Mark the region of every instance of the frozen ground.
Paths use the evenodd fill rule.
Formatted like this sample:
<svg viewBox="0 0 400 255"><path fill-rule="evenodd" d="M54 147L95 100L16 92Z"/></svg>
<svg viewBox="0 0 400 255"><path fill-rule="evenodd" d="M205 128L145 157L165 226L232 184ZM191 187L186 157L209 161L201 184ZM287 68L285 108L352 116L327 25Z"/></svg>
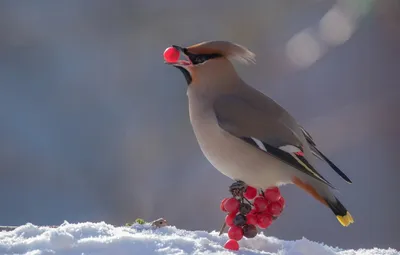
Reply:
<svg viewBox="0 0 400 255"><path fill-rule="evenodd" d="M400 253L393 249L384 250L378 249L343 250L338 248L334 248L304 239L293 241L285 241L259 234L255 239L244 239L240 241L241 249L236 252L227 251L222 247L227 239L227 235L218 236L217 232L191 231L182 230L170 226L158 229L154 229L147 225L135 225L131 227L116 227L103 222L95 223L90 222L75 224L65 223L56 228L43 227L27 224L8 232L0 232L0 254L27 254L31 255L56 254L66 255L85 254L117 255L134 254L146 255L159 254L179 255L190 254L242 254L246 255L255 254L302 255L331 255L335 254L346 255L392 255Z"/></svg>

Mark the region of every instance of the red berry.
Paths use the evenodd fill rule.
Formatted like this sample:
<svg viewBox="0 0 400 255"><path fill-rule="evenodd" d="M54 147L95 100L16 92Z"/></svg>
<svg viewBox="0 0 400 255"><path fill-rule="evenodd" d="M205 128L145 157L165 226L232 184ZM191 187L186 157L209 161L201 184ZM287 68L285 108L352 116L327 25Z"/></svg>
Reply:
<svg viewBox="0 0 400 255"><path fill-rule="evenodd" d="M278 187L271 187L267 189L266 189L264 193L264 197L269 201L274 202L279 200L281 196L280 192Z"/></svg>
<svg viewBox="0 0 400 255"><path fill-rule="evenodd" d="M180 56L180 51L173 47L169 47L163 52L164 59L166 62L173 63L177 62Z"/></svg>
<svg viewBox="0 0 400 255"><path fill-rule="evenodd" d="M225 220L226 224L231 227L232 226L234 226L234 220L236 216L236 213L231 213L227 215L226 214Z"/></svg>
<svg viewBox="0 0 400 255"><path fill-rule="evenodd" d="M256 198L255 198L254 202L254 206L257 212L261 212L266 210L267 208L268 203L267 200L262 197L258 197Z"/></svg>
<svg viewBox="0 0 400 255"><path fill-rule="evenodd" d="M257 215L258 213L256 209L254 208L248 213L251 214Z"/></svg>
<svg viewBox="0 0 400 255"><path fill-rule="evenodd" d="M281 198L277 201L281 204L282 210L285 206L285 200L281 195Z"/></svg>
<svg viewBox="0 0 400 255"><path fill-rule="evenodd" d="M230 198L225 198L221 201L220 205L220 209L224 212L226 212L226 209L224 207L225 202Z"/></svg>
<svg viewBox="0 0 400 255"><path fill-rule="evenodd" d="M228 237L231 239L233 239L237 241L241 240L243 237L243 229L241 227L235 226L233 226L229 228L228 233Z"/></svg>
<svg viewBox="0 0 400 255"><path fill-rule="evenodd" d="M237 241L232 239L229 240L225 243L224 248L230 250L239 250L239 245Z"/></svg>
<svg viewBox="0 0 400 255"><path fill-rule="evenodd" d="M261 229L265 229L271 225L272 221L272 216L267 213L262 213L257 215L257 224Z"/></svg>
<svg viewBox="0 0 400 255"><path fill-rule="evenodd" d="M274 216L278 216L280 215L282 211L282 207L280 203L278 202L273 202L269 204L267 209L268 213L269 213Z"/></svg>
<svg viewBox="0 0 400 255"><path fill-rule="evenodd" d="M243 228L243 232L245 237L248 238L254 238L257 234L257 229L255 225L245 225Z"/></svg>
<svg viewBox="0 0 400 255"><path fill-rule="evenodd" d="M251 225L256 225L257 223L257 218L256 214L251 213L247 215L246 216L246 224Z"/></svg>
<svg viewBox="0 0 400 255"><path fill-rule="evenodd" d="M238 200L234 198L229 198L226 202L225 200L224 206L225 210L230 213L235 212L237 212L239 210L239 206L240 204Z"/></svg>
<svg viewBox="0 0 400 255"><path fill-rule="evenodd" d="M234 218L234 222L233 220L235 226L242 226L246 224L246 216L242 215L244 214L239 214Z"/></svg>
<svg viewBox="0 0 400 255"><path fill-rule="evenodd" d="M249 186L248 185L244 194L244 197L250 200L254 199L257 195L257 189L253 187Z"/></svg>

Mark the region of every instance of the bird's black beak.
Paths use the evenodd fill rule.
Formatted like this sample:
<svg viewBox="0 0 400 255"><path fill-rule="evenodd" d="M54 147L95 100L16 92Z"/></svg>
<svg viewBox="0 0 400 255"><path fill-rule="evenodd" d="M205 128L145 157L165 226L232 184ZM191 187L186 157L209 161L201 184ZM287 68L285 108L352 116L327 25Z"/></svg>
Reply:
<svg viewBox="0 0 400 255"><path fill-rule="evenodd" d="M165 64L171 65L175 67L180 70L183 74L188 85L190 85L192 81L192 77L187 67L192 66L192 63L189 58L186 54L187 53L187 49L181 47L176 45L172 45L173 48L179 51L180 55L180 57L184 56L185 59L178 59L178 60L174 62L170 62L164 61Z"/></svg>
<svg viewBox="0 0 400 255"><path fill-rule="evenodd" d="M172 45L172 47L176 49L182 53L186 54L185 53L186 51L187 50L181 47L176 45Z"/></svg>

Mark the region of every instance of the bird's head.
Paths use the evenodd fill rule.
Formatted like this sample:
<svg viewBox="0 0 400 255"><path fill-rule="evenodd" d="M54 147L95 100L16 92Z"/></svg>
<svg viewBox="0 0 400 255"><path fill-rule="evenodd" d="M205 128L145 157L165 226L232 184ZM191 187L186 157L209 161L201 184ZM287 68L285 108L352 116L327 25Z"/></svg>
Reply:
<svg viewBox="0 0 400 255"><path fill-rule="evenodd" d="M234 70L230 60L237 60L243 63L255 63L255 54L244 47L237 44L226 41L209 41L186 47L182 47L175 45L171 46L178 51L183 58L170 62L166 61L165 63L173 66L179 69L184 75L188 85L197 82L201 79L209 78L212 74L217 75L227 75Z"/></svg>

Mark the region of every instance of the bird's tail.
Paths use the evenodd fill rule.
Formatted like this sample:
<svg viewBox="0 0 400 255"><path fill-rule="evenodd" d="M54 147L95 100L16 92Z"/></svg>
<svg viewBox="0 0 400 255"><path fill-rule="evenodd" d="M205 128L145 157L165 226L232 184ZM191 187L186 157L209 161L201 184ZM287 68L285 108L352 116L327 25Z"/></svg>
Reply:
<svg viewBox="0 0 400 255"><path fill-rule="evenodd" d="M346 227L352 223L355 223L350 213L344 206L328 189L328 187L324 187L323 189L318 191L315 187L307 183L296 177L295 176L292 180L294 184L308 193L317 200L331 209L336 216L336 217L341 224Z"/></svg>
<svg viewBox="0 0 400 255"><path fill-rule="evenodd" d="M334 200L329 199L325 199L326 202L328 207L329 207L336 216L338 220L342 225L346 227L352 223L354 223L354 220L350 213L339 200L335 197L334 196Z"/></svg>

